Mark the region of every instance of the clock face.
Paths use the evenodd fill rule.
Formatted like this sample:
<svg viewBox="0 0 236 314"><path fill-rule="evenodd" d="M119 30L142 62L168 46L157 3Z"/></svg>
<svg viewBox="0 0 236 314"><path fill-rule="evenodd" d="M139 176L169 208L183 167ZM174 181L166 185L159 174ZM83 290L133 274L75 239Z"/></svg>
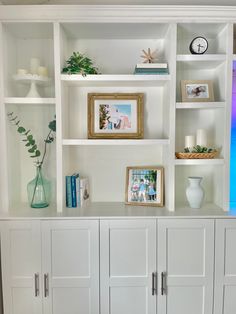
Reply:
<svg viewBox="0 0 236 314"><path fill-rule="evenodd" d="M190 44L189 48L191 53L194 54L203 54L207 51L208 45L208 41L203 37L197 37L195 38L194 38Z"/></svg>

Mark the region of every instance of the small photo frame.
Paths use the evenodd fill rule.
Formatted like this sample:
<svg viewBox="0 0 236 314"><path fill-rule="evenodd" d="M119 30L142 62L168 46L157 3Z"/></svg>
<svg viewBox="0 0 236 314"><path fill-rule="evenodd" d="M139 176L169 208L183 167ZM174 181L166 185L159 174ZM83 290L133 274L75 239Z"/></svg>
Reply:
<svg viewBox="0 0 236 314"><path fill-rule="evenodd" d="M143 113L144 93L88 93L88 139L139 139L143 138Z"/></svg>
<svg viewBox="0 0 236 314"><path fill-rule="evenodd" d="M164 167L157 167L145 166L143 167L127 167L126 174L126 204L137 205L154 206L158 206L162 207L164 203L164 187L163 183L164 179Z"/></svg>
<svg viewBox="0 0 236 314"><path fill-rule="evenodd" d="M214 101L213 85L211 80L182 80L181 82L181 86L182 102L210 102Z"/></svg>

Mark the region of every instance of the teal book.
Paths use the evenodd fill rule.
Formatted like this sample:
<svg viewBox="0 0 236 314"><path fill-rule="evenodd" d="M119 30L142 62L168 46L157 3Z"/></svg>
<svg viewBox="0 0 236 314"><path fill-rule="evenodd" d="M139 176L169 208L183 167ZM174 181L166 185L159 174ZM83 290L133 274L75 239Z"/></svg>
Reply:
<svg viewBox="0 0 236 314"><path fill-rule="evenodd" d="M72 196L71 181L71 176L67 176L65 177L66 179L66 206L70 208L72 207Z"/></svg>
<svg viewBox="0 0 236 314"><path fill-rule="evenodd" d="M71 186L72 202L72 207L77 207L76 191L76 176L74 173L71 177Z"/></svg>

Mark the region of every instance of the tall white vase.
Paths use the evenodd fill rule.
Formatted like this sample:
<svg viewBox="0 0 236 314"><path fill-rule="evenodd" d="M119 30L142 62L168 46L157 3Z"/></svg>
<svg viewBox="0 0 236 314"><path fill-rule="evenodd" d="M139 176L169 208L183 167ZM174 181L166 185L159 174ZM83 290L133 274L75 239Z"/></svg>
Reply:
<svg viewBox="0 0 236 314"><path fill-rule="evenodd" d="M202 180L202 177L188 177L189 185L186 190L186 196L188 201L191 208L197 209L201 207L204 197L204 191L200 184Z"/></svg>

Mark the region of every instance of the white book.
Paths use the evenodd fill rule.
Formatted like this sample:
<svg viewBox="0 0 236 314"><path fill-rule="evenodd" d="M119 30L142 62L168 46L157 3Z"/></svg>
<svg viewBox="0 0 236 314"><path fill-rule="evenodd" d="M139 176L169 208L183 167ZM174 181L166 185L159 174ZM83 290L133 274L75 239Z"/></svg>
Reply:
<svg viewBox="0 0 236 314"><path fill-rule="evenodd" d="M90 197L89 184L88 178L80 178L80 203L81 207L84 207L88 205L90 201Z"/></svg>
<svg viewBox="0 0 236 314"><path fill-rule="evenodd" d="M139 63L141 64L137 64L136 67L137 68L141 68L139 69L146 68L154 69L158 68L165 69L168 67L167 63Z"/></svg>

